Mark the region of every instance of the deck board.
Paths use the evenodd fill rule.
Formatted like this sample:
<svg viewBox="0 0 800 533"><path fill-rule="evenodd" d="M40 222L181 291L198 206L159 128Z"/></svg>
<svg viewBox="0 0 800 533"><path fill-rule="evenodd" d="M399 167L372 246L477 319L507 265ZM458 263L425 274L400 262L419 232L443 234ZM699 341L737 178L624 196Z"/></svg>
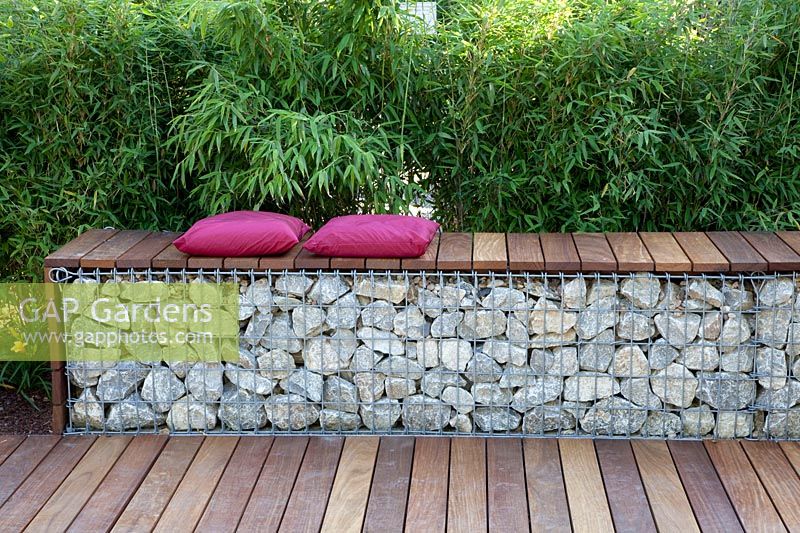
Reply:
<svg viewBox="0 0 800 533"><path fill-rule="evenodd" d="M340 532L355 533L361 530L368 501L376 458L380 441L378 437L348 437L345 441L338 467L322 524L321 531L333 533Z"/></svg>
<svg viewBox="0 0 800 533"><path fill-rule="evenodd" d="M622 232L620 233L607 233L606 237L616 258L618 266L618 270L624 272L645 272L654 270L654 262L646 247L637 233L631 232Z"/></svg>
<svg viewBox="0 0 800 533"><path fill-rule="evenodd" d="M44 436L34 435L26 438L3 463L0 467L0 505L4 503L25 480L56 444L60 439L56 436Z"/></svg>
<svg viewBox="0 0 800 533"><path fill-rule="evenodd" d="M124 230L115 234L99 245L80 259L80 266L84 268L97 268L110 269L116 267L116 263L117 259L147 237L152 232L141 230Z"/></svg>
<svg viewBox="0 0 800 533"><path fill-rule="evenodd" d="M571 234L559 233L544 233L539 235L546 269L552 271L576 272L581 270L581 261Z"/></svg>
<svg viewBox="0 0 800 533"><path fill-rule="evenodd" d="M528 505L526 491L524 460L522 443L522 439L486 439L486 451L488 494L488 523L490 532L527 531L529 527Z"/></svg>
<svg viewBox="0 0 800 533"><path fill-rule="evenodd" d="M440 239L440 235L436 234L422 255L416 258L403 258L401 262L401 266L403 269L414 270L432 270L436 268Z"/></svg>
<svg viewBox="0 0 800 533"><path fill-rule="evenodd" d="M513 272L536 271L544 270L545 266L544 259L541 248L540 240L538 234L508 233L507 238L509 269Z"/></svg>
<svg viewBox="0 0 800 533"><path fill-rule="evenodd" d="M673 235L666 232L640 232L639 235L647 249L654 262L654 271L661 272L675 273L684 272L691 272L693 266L691 261L684 252Z"/></svg>
<svg viewBox="0 0 800 533"><path fill-rule="evenodd" d="M506 237L504 233L475 233L473 239L473 258L472 256L473 269L477 271L506 271L508 267L508 255L506 245Z"/></svg>
<svg viewBox="0 0 800 533"><path fill-rule="evenodd" d="M613 531L613 524L605 491L597 460L595 448L591 441L580 439L566 439L559 442L560 453L566 490L573 530L577 533L599 531Z"/></svg>
<svg viewBox="0 0 800 533"><path fill-rule="evenodd" d="M742 441L742 446L749 459L787 528L791 531L800 531L800 505L798 505L798 496L800 496L800 478L794 471L791 464L779 446L774 443L768 442Z"/></svg>
<svg viewBox="0 0 800 533"><path fill-rule="evenodd" d="M742 235L737 232L727 232L715 231L713 232L706 232L709 238L729 261L731 272L741 272L764 271L768 269L768 263L750 244Z"/></svg>
<svg viewBox="0 0 800 533"><path fill-rule="evenodd" d="M722 253L716 247L705 233L699 232L675 232L672 234L692 264L692 272L696 273L711 272L726 272L730 270L730 263Z"/></svg>
<svg viewBox="0 0 800 533"><path fill-rule="evenodd" d="M20 435L0 435L0 466L4 461L25 439L25 437Z"/></svg>
<svg viewBox="0 0 800 533"><path fill-rule="evenodd" d="M473 238L472 234L466 233L443 233L440 238L437 260L437 268L441 270L470 270L472 267L472 242Z"/></svg>
<svg viewBox="0 0 800 533"><path fill-rule="evenodd" d="M383 533L403 530L414 451L414 437L382 437L380 443L363 527L364 533Z"/></svg>
<svg viewBox="0 0 800 533"><path fill-rule="evenodd" d="M445 531L446 525L448 497L448 475L450 459L450 439L441 439L433 437L416 438L416 440L407 508L405 527L406 531L418 531L441 532Z"/></svg>
<svg viewBox="0 0 800 533"><path fill-rule="evenodd" d="M657 531L630 442L622 440L598 440L595 445L612 516L617 531L630 531L653 532Z"/></svg>
<svg viewBox="0 0 800 533"><path fill-rule="evenodd" d="M135 269L146 269L152 267L152 263L154 258L168 247L181 234L169 232L164 232L160 233L152 233L136 244L117 258L116 263L117 268L124 269L132 268Z"/></svg>
<svg viewBox="0 0 800 533"><path fill-rule="evenodd" d="M745 239L768 263L768 269L772 271L791 270L796 270L800 269L800 255L788 245L778 236L774 233L770 232L740 232Z"/></svg>
<svg viewBox="0 0 800 533"><path fill-rule="evenodd" d="M451 440L450 465L450 473L448 493L447 532L482 531L487 530L487 510L486 443L485 439L463 439L457 438Z"/></svg>
<svg viewBox="0 0 800 533"><path fill-rule="evenodd" d="M607 272L612 272L617 270L617 261L609 244L604 234L600 233L574 233L573 239L580 258L581 268L588 271Z"/></svg>
<svg viewBox="0 0 800 533"><path fill-rule="evenodd" d="M529 513L531 532L566 532L571 530L570 517L560 459L558 441L550 439L524 439L523 443Z"/></svg>

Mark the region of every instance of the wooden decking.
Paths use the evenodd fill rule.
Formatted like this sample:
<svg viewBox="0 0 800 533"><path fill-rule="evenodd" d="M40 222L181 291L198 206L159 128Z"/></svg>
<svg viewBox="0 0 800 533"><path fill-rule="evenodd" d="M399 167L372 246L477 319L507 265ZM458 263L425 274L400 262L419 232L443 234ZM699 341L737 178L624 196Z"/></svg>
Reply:
<svg viewBox="0 0 800 533"><path fill-rule="evenodd" d="M248 531L471 531L721 531L800 531L800 476L800 443L621 441L382 437L169 437L152 435L102 437L0 436L0 531Z"/></svg>

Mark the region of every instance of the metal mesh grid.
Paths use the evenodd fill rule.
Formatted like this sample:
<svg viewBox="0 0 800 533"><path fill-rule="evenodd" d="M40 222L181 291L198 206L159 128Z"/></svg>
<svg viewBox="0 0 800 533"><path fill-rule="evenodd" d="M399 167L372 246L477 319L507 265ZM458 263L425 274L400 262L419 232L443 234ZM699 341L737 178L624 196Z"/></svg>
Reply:
<svg viewBox="0 0 800 533"><path fill-rule="evenodd" d="M242 295L240 364L166 364L153 361L101 365L67 362L69 433L136 433L155 432L369 434L588 436L635 438L800 438L800 361L800 302L796 275L504 274L466 272L174 271L58 270L51 275L57 282L150 281L239 281Z"/></svg>

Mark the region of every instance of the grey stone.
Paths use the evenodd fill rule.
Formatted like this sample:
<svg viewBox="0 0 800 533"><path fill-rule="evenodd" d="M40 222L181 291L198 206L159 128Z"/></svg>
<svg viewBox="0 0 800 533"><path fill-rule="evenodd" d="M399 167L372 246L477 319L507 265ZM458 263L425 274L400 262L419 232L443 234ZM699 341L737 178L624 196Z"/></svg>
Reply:
<svg viewBox="0 0 800 533"><path fill-rule="evenodd" d="M327 312L326 321L327 326L334 329L351 329L356 328L360 311L360 307L356 296L352 293L348 293L332 303Z"/></svg>
<svg viewBox="0 0 800 533"><path fill-rule="evenodd" d="M624 399L617 397L611 397L599 401L587 411L580 421L581 428L594 435L631 435L639 431L644 424L647 417L647 411Z"/></svg>
<svg viewBox="0 0 800 533"><path fill-rule="evenodd" d="M379 300L388 300L394 304L398 304L405 300L409 292L409 288L402 280L383 276L385 277L375 277L371 279L368 277L364 277L357 280L355 292L357 295Z"/></svg>
<svg viewBox="0 0 800 533"><path fill-rule="evenodd" d="M473 421L483 432L503 432L512 431L520 426L521 415L509 408L501 407L477 407L473 413Z"/></svg>
<svg viewBox="0 0 800 533"><path fill-rule="evenodd" d="M651 388L649 378L627 378L620 380L620 394L626 399L639 406L646 407L649 409L660 409L662 405L660 398L654 394Z"/></svg>
<svg viewBox="0 0 800 533"><path fill-rule="evenodd" d="M283 390L288 393L309 399L314 402L318 402L322 401L324 380L323 376L305 369L297 369L285 379L281 380L280 385Z"/></svg>
<svg viewBox="0 0 800 533"><path fill-rule="evenodd" d="M195 398L204 402L210 402L218 400L221 396L223 392L223 380L224 368L222 364L218 363L211 363L201 362L193 365L187 374L185 382L188 392Z"/></svg>
<svg viewBox="0 0 800 533"><path fill-rule="evenodd" d="M643 314L632 312L627 312L622 314L617 325L617 335L623 339L634 340L643 340L653 336L655 330L649 318Z"/></svg>
<svg viewBox="0 0 800 533"><path fill-rule="evenodd" d="M106 422L106 428L111 431L123 431L133 429L141 429L157 427L165 422L165 416L162 412L157 413L146 403L142 399L137 393L133 393L132 395L118 403L111 406Z"/></svg>
<svg viewBox="0 0 800 533"><path fill-rule="evenodd" d="M273 309L276 308L282 312L289 312L294 309L303 305L302 301L296 298L281 296L273 296Z"/></svg>
<svg viewBox="0 0 800 533"><path fill-rule="evenodd" d="M607 370L614 355L615 351L615 338L613 330L607 329L595 336L591 342L583 343L579 345L578 354L578 359L579 365L582 370L597 371L603 372Z"/></svg>
<svg viewBox="0 0 800 533"><path fill-rule="evenodd" d="M651 390L664 402L681 407L689 407L692 403L695 397L698 385L698 381L695 376L686 366L676 363L671 363L665 368L654 373L650 379Z"/></svg>
<svg viewBox="0 0 800 533"><path fill-rule="evenodd" d="M249 319L255 312L256 308L248 298L247 294L240 294L239 300L238 320L241 321Z"/></svg>
<svg viewBox="0 0 800 533"><path fill-rule="evenodd" d="M443 310L444 306L442 299L430 290L424 289L418 290L417 303L427 317L434 318L440 316Z"/></svg>
<svg viewBox="0 0 800 533"><path fill-rule="evenodd" d="M142 385L141 394L141 398L150 403L153 409L160 413L169 411L174 401L186 394L186 388L183 382L167 367L155 367L150 372L145 379Z"/></svg>
<svg viewBox="0 0 800 533"><path fill-rule="evenodd" d="M409 379L401 377L386 377L384 386L387 397L393 399L403 399L416 393L416 383L413 379Z"/></svg>
<svg viewBox="0 0 800 533"><path fill-rule="evenodd" d="M772 347L780 349L786 344L789 327L792 316L792 309L785 308L783 309L768 309L758 312L755 316L757 341Z"/></svg>
<svg viewBox="0 0 800 533"><path fill-rule="evenodd" d="M560 397L563 387L563 382L561 378L556 376L544 376L537 378L533 385L522 387L514 394L511 405L514 410L523 413L534 407L554 401Z"/></svg>
<svg viewBox="0 0 800 533"><path fill-rule="evenodd" d="M400 340L398 336L393 333L369 327L363 327L357 330L357 336L368 348L378 352L390 355L401 355L405 353L405 348L404 343Z"/></svg>
<svg viewBox="0 0 800 533"><path fill-rule="evenodd" d="M291 353L296 353L302 350L303 346L302 342L294 333L291 327L290 317L288 313L282 313L275 316L266 331L264 335L259 342L260 345L270 350L281 349Z"/></svg>
<svg viewBox="0 0 800 533"><path fill-rule="evenodd" d="M700 337L706 340L717 340L720 336L722 325L722 313L715 311L704 314L698 333Z"/></svg>
<svg viewBox="0 0 800 533"><path fill-rule="evenodd" d="M764 431L768 437L777 438L786 438L795 439L800 438L800 408L794 408L787 411L778 411L770 413L766 416L764 427Z"/></svg>
<svg viewBox="0 0 800 533"><path fill-rule="evenodd" d="M672 439L678 437L681 433L683 428L683 424L680 417L676 414L657 411L649 413L641 431L642 436L668 438Z"/></svg>
<svg viewBox="0 0 800 533"><path fill-rule="evenodd" d="M249 286L245 293L245 300L251 305L256 307L262 314L268 314L271 312L272 302L272 294L269 282L265 277L257 280Z"/></svg>
<svg viewBox="0 0 800 533"><path fill-rule="evenodd" d="M322 332L326 318L326 314L324 310L320 308L311 306L303 306L295 309L291 314L293 331L299 337L312 337L318 335Z"/></svg>
<svg viewBox="0 0 800 533"><path fill-rule="evenodd" d="M369 349L365 346L360 346L356 349L348 369L354 372L364 372L372 370L382 359L384 355Z"/></svg>
<svg viewBox="0 0 800 533"><path fill-rule="evenodd" d="M286 296L303 297L313 285L313 280L306 276L298 273L288 273L285 275L279 276L276 280L275 285L275 289L278 294Z"/></svg>
<svg viewBox="0 0 800 533"><path fill-rule="evenodd" d="M729 372L748 372L752 371L754 365L755 351L755 346L742 345L731 351L721 354L720 361L720 366L721 370Z"/></svg>
<svg viewBox="0 0 800 533"><path fill-rule="evenodd" d="M522 433L532 435L539 435L547 432L569 430L575 428L576 424L576 420L572 413L557 406L545 406L536 406L524 415L522 423Z"/></svg>
<svg viewBox="0 0 800 533"><path fill-rule="evenodd" d="M584 278L581 276L563 284L561 288L561 295L562 303L565 308L574 309L580 309L586 306L587 292L587 287Z"/></svg>
<svg viewBox="0 0 800 533"><path fill-rule="evenodd" d="M678 362L683 364L688 368L692 370L703 370L707 371L714 370L719 367L721 358L716 346L705 343L687 345L682 351Z"/></svg>
<svg viewBox="0 0 800 533"><path fill-rule="evenodd" d="M429 328L422 313L417 306L410 305L397 314L393 321L394 328L393 332L399 336L417 340L422 339L425 337Z"/></svg>
<svg viewBox="0 0 800 533"><path fill-rule="evenodd" d="M752 413L737 411L720 411L717 416L715 435L716 438L726 439L748 437L752 434L754 425L754 418Z"/></svg>
<svg viewBox="0 0 800 533"><path fill-rule="evenodd" d="M482 339L501 335L505 333L507 325L507 320L505 314L501 311L478 310L476 311L466 311L462 321L457 328L457 332L460 337L467 339Z"/></svg>
<svg viewBox="0 0 800 533"><path fill-rule="evenodd" d="M253 392L242 389L226 388L221 397L218 415L219 419L226 427L237 431L258 429L264 427L267 422L267 416L264 406L264 397Z"/></svg>
<svg viewBox="0 0 800 533"><path fill-rule="evenodd" d="M356 413L358 412L358 393L356 385L338 376L330 376L325 381L323 387L323 402L326 409Z"/></svg>
<svg viewBox="0 0 800 533"><path fill-rule="evenodd" d="M681 353L665 340L667 339L659 338L649 347L648 354L648 363L651 370L660 370L664 368L674 361Z"/></svg>
<svg viewBox="0 0 800 533"><path fill-rule="evenodd" d="M68 375L71 383L76 386L83 389L97 385L100 377L105 371L111 369L117 364L117 360L109 361L97 360L93 358L93 360L80 361L82 360L69 361L68 366ZM800 342L800 333L798 339Z"/></svg>
<svg viewBox="0 0 800 533"><path fill-rule="evenodd" d="M74 428L80 428L103 429L105 419L103 407L91 388L86 388L74 402L70 410L71 423Z"/></svg>
<svg viewBox="0 0 800 533"><path fill-rule="evenodd" d="M756 384L747 374L727 372L699 372L699 386L697 392L697 397L714 408L726 410L739 410L745 408L755 400Z"/></svg>
<svg viewBox="0 0 800 533"><path fill-rule="evenodd" d="M461 414L456 414L450 421L450 426L454 428L457 433L468 434L472 433L473 429L472 420L469 415Z"/></svg>
<svg viewBox="0 0 800 533"><path fill-rule="evenodd" d="M475 406L475 401L471 393L465 389L451 386L445 388L441 395L441 398L443 402L453 407L458 413L465 414L472 412Z"/></svg>
<svg viewBox="0 0 800 533"><path fill-rule="evenodd" d="M642 377L649 377L650 370L647 359L641 349L636 345L624 345L616 350L610 369L610 373L615 377L619 378Z"/></svg>
<svg viewBox="0 0 800 533"><path fill-rule="evenodd" d="M709 434L715 427L715 418L710 408L706 405L688 408L681 412L681 417L684 437L699 437Z"/></svg>
<svg viewBox="0 0 800 533"><path fill-rule="evenodd" d="M743 311L752 309L754 306L754 300L753 293L749 291L743 290L728 286L723 286L722 290L724 297L724 305L726 310L731 311Z"/></svg>
<svg viewBox="0 0 800 533"><path fill-rule="evenodd" d="M474 289L471 285L463 283L459 287L444 285L439 290L439 296L445 309L451 311L455 311L461 306L462 302L468 294L472 296Z"/></svg>
<svg viewBox="0 0 800 533"><path fill-rule="evenodd" d="M308 294L309 297L312 301L323 304L329 304L348 292L351 289L341 276L335 275L320 275L315 282Z"/></svg>
<svg viewBox="0 0 800 533"><path fill-rule="evenodd" d="M512 394L510 389L501 387L496 383L475 383L471 389L471 393L476 404L497 406L498 405L509 405L512 400Z"/></svg>
<svg viewBox="0 0 800 533"><path fill-rule="evenodd" d="M473 358L473 350L470 343L461 339L444 339L440 341L439 348L440 358L443 366L451 370L458 371L464 371L468 363Z"/></svg>
<svg viewBox="0 0 800 533"><path fill-rule="evenodd" d="M654 319L656 327L663 338L664 338L673 346L680 347L693 341L697 336L701 320L699 315L690 313L680 314L671 312L656 315Z"/></svg>
<svg viewBox="0 0 800 533"><path fill-rule="evenodd" d="M175 401L172 406L166 417L166 421L167 425L171 431L181 431L198 430L205 431L213 429L217 424L218 405L214 404L204 403L202 399L188 395Z"/></svg>
<svg viewBox="0 0 800 533"><path fill-rule="evenodd" d="M361 402L370 403L374 402L382 397L385 391L384 384L386 376L379 373L365 372L363 373L356 373L353 378L358 390L359 397Z"/></svg>
<svg viewBox="0 0 800 533"><path fill-rule="evenodd" d="M575 330L579 338L584 339L593 339L606 329L614 327L617 324L618 316L616 311L618 304L616 297L607 297L598 300L592 303L583 311L578 314Z"/></svg>
<svg viewBox="0 0 800 533"><path fill-rule="evenodd" d="M576 334L574 329L571 329L562 334L554 333L550 333L543 335L535 335L530 338L529 346L533 348L553 348L575 343ZM515 319L511 318L508 320L511 321Z"/></svg>
<svg viewBox="0 0 800 533"><path fill-rule="evenodd" d="M607 397L619 392L619 385L615 379L608 374L582 371L566 379L564 385L563 398L568 401L590 401Z"/></svg>
<svg viewBox="0 0 800 533"><path fill-rule="evenodd" d="M690 298L702 301L716 308L721 308L724 302L724 297L723 293L705 280L692 280L687 287L687 296Z"/></svg>
<svg viewBox="0 0 800 533"><path fill-rule="evenodd" d="M432 368L440 365L440 352L439 341L432 339L425 339L417 342L416 345L416 350L417 362L425 368Z"/></svg>
<svg viewBox="0 0 800 533"><path fill-rule="evenodd" d="M260 374L264 377L269 379L278 380L289 376L296 366L294 359L291 354L283 350L278 349L274 350L267 350L262 348L257 358L257 365Z"/></svg>
<svg viewBox="0 0 800 533"><path fill-rule="evenodd" d="M788 329L786 351L789 356L795 356L800 355L800 323L791 323ZM800 302L800 298L798 298L798 302Z"/></svg>
<svg viewBox="0 0 800 533"><path fill-rule="evenodd" d="M517 318L513 316L509 316L507 320L507 325L505 335L508 340L513 343L524 345L528 344L529 340L529 333L526 324L521 321Z"/></svg>
<svg viewBox="0 0 800 533"><path fill-rule="evenodd" d="M263 313L257 310L252 316L247 325L242 339L246 343L253 346L259 343L266 333L273 320L273 315L270 313Z"/></svg>
<svg viewBox="0 0 800 533"><path fill-rule="evenodd" d="M786 352L772 348L761 348L756 351L755 366L756 372L758 376L758 383L762 386L768 389L780 389L786 385L788 373Z"/></svg>
<svg viewBox="0 0 800 533"><path fill-rule="evenodd" d="M529 366L506 365L503 369L499 381L499 386L505 389L508 389L533 385L536 379L539 374Z"/></svg>
<svg viewBox="0 0 800 533"><path fill-rule="evenodd" d="M460 311L455 312L444 312L442 313L434 319L431 325L430 334L435 337L455 337L457 334L457 329L464 317L464 313Z"/></svg>
<svg viewBox="0 0 800 533"><path fill-rule="evenodd" d="M624 279L620 285L620 294L627 299L637 307L643 309L652 309L658 304L661 291L661 286L658 279L647 276L635 276L633 277Z"/></svg>
<svg viewBox="0 0 800 533"><path fill-rule="evenodd" d="M555 375L567 377L573 375L579 371L577 355L577 348L571 347L565 347L563 348L555 348L551 351L553 356L551 364L545 368L545 373L551 375Z"/></svg>
<svg viewBox="0 0 800 533"><path fill-rule="evenodd" d="M255 354L245 347L240 345L239 348L238 366L249 369L253 369L257 367L257 359Z"/></svg>
<svg viewBox="0 0 800 533"><path fill-rule="evenodd" d="M740 344L747 342L751 336L751 332L750 327L744 315L738 314L729 314L725 319L719 341L721 352L726 353L738 349Z"/></svg>
<svg viewBox="0 0 800 533"><path fill-rule="evenodd" d="M322 431L356 431L361 425L361 417L356 413L341 411L330 409L322 409L319 414L319 420Z"/></svg>
<svg viewBox="0 0 800 533"><path fill-rule="evenodd" d="M403 401L402 408L402 418L404 427L411 431L440 431L449 424L451 411L451 407L440 400L423 395L415 395L407 398Z"/></svg>
<svg viewBox="0 0 800 533"><path fill-rule="evenodd" d="M347 368L352 357L357 347L357 341L350 330L339 330L330 337L315 337L307 340L302 355L306 368L324 375L330 375Z"/></svg>
<svg viewBox="0 0 800 533"><path fill-rule="evenodd" d="M503 370L492 358L480 352L476 352L472 358L468 363L466 369L465 374L467 378L474 383L496 382L500 380Z"/></svg>
<svg viewBox="0 0 800 533"><path fill-rule="evenodd" d="M241 389L259 394L259 395L266 396L272 393L275 383L272 379L266 378L253 369L245 369L236 365L226 364L224 374L225 378L231 383Z"/></svg>
<svg viewBox="0 0 800 533"><path fill-rule="evenodd" d="M481 300L481 306L487 308L501 309L509 311L523 307L527 305L527 297L521 290L505 287L496 287L491 289L489 293Z"/></svg>
<svg viewBox="0 0 800 533"><path fill-rule="evenodd" d="M390 302L382 300L377 300L363 307L360 314L363 327L372 327L384 330L389 332L393 327L393 321L397 313L394 307Z"/></svg>
<svg viewBox="0 0 800 533"><path fill-rule="evenodd" d="M365 426L371 430L376 431L386 431L392 428L396 423L403 412L403 408L398 400L386 398L381 398L379 400L361 405L359 411L362 420Z"/></svg>
<svg viewBox="0 0 800 533"><path fill-rule="evenodd" d="M683 300L683 296L681 288L673 282L667 282L663 284L662 292L663 296L658 303L657 308L667 310L675 310L681 307Z"/></svg>
<svg viewBox="0 0 800 533"><path fill-rule="evenodd" d="M421 380L420 385L421 390L429 396L435 397L439 397L447 386L462 387L466 385L466 381L456 372L444 367L438 367L427 371Z"/></svg>
<svg viewBox="0 0 800 533"><path fill-rule="evenodd" d="M566 312L554 303L542 298L535 305L533 311L529 312L528 322L528 326L531 333L539 335L547 333L563 333L575 326L577 321L577 314L573 312Z"/></svg>
<svg viewBox="0 0 800 533"><path fill-rule="evenodd" d="M99 377L96 392L98 399L104 402L112 402L122 400L136 390L137 386L146 378L149 373L149 368L137 362L131 361L122 361L113 368L106 371Z"/></svg>
<svg viewBox="0 0 800 533"><path fill-rule="evenodd" d="M598 279L590 287L587 294L587 305L592 305L601 300L612 297L616 297L618 291L618 287L615 281Z"/></svg>
<svg viewBox="0 0 800 533"><path fill-rule="evenodd" d="M306 430L312 426L319 418L319 409L316 405L309 403L305 397L294 394L288 394L286 395L274 395L266 399L264 405L268 420L275 427L281 430Z"/></svg>
<svg viewBox="0 0 800 533"><path fill-rule="evenodd" d="M796 380L790 379L784 387L777 389L762 388L757 394L754 407L762 410L769 411L794 407L800 400L800 383Z"/></svg>
<svg viewBox="0 0 800 533"><path fill-rule="evenodd" d="M764 282L757 292L759 305L769 307L779 306L790 302L794 293L794 285L791 278L783 277L771 279Z"/></svg>

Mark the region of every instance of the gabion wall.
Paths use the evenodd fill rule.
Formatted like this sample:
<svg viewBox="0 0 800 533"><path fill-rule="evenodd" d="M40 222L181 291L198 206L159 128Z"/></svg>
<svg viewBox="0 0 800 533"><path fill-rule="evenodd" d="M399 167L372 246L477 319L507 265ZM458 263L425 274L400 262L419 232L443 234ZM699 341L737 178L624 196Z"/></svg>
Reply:
<svg viewBox="0 0 800 533"><path fill-rule="evenodd" d="M241 285L241 344L238 364L137 362L111 363L68 363L70 432L386 433L615 436L653 438L800 438L800 302L797 279L793 276L497 275L426 273L381 274L298 272L237 273L93 273L94 280L239 281Z"/></svg>

